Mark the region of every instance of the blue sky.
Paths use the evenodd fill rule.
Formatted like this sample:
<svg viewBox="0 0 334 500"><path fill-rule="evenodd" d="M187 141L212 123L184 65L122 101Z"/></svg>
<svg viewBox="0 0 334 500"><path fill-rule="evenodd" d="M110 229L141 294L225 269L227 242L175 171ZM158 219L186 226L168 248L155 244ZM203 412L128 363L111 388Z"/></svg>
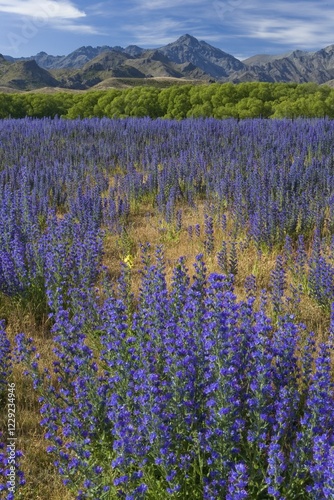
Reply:
<svg viewBox="0 0 334 500"><path fill-rule="evenodd" d="M124 47L130 44L135 44L145 48L158 47L176 40L179 36L188 33L217 47L241 59L260 53L274 54L286 52L293 49L310 50L318 50L334 43L334 3L326 1L287 0L272 2L265 0L214 0L210 1L194 0L125 0L121 2L114 0L101 1L39 0L0 0L0 53L16 57L33 55L41 51L54 55L65 55L83 45L99 46L104 45L120 45Z"/></svg>

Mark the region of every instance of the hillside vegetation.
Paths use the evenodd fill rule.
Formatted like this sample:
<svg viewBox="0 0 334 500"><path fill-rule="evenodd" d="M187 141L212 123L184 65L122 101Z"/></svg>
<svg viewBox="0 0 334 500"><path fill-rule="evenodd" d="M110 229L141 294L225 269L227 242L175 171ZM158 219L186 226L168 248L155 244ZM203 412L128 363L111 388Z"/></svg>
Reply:
<svg viewBox="0 0 334 500"><path fill-rule="evenodd" d="M0 118L47 117L81 118L100 117L116 118L135 117L168 118L177 119L207 117L222 118L270 118L325 117L334 118L334 89L328 86L321 86L311 83L303 84L261 83L235 83L194 85L190 84L174 85L164 88L145 86L123 89L94 90L81 93L58 92L53 94L31 93L8 94L0 93Z"/></svg>

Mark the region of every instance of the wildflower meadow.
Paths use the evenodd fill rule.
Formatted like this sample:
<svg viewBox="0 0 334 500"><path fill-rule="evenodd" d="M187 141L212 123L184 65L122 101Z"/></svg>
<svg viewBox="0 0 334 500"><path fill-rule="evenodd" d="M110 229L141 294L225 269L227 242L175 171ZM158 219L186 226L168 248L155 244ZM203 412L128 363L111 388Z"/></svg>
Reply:
<svg viewBox="0 0 334 500"><path fill-rule="evenodd" d="M328 119L189 119L181 120L138 118L115 119L97 118L71 120L38 118L0 120L0 497L4 499L185 500L321 500L334 499L334 122Z"/></svg>

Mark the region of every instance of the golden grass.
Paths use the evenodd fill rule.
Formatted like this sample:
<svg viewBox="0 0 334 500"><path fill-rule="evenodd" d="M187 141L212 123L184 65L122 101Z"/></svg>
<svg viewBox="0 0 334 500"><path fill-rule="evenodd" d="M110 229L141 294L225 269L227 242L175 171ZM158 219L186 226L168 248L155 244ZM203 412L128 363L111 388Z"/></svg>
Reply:
<svg viewBox="0 0 334 500"><path fill-rule="evenodd" d="M259 253L254 243L250 241L246 234L233 239L232 232L232 226L229 220L225 232L216 223L214 234L214 250L210 256L206 253L204 243L204 222L205 204L199 204L195 211L188 207L182 207L182 228L180 232L176 232L174 228L163 221L163 216L147 206L143 207L135 213L131 214L127 227L126 232L120 235L108 234L105 241L105 253L103 262L108 268L112 277L116 280L120 274L120 264L129 253L132 258L131 281L133 292L137 294L140 284L141 255L140 246L149 243L154 254L155 246L163 245L166 264L166 275L167 283L170 283L174 267L181 256L186 257L186 264L191 276L193 272L193 265L196 255L203 253L208 273L221 273L217 259L217 254L220 250L223 240L229 243L236 241L242 245L242 250L238 249L238 273L235 279L235 292L239 301L245 298L244 282L246 278L252 274L256 277L257 291L270 288L270 276L275 266L277 256L281 253L276 249ZM309 329L315 332L317 336L325 335L325 331L328 330L329 317L315 301L304 293L299 308L290 312L295 314L298 320L304 322ZM201 233L199 239L194 233L191 239L186 228L200 223ZM287 273L287 288L294 282L291 272Z"/></svg>

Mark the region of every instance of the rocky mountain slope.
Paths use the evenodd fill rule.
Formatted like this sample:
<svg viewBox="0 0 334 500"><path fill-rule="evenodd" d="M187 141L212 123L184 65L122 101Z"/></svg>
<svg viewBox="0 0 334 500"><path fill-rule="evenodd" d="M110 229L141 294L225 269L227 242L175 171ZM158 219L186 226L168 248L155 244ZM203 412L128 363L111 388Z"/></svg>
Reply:
<svg viewBox="0 0 334 500"><path fill-rule="evenodd" d="M334 45L330 45L324 49L314 52L308 52L297 50L290 53L279 56L255 56L243 61L247 69L237 74L230 74L230 78L235 81L257 80L277 82L281 81L286 82L294 81L299 83L314 82L321 84L326 82L334 78Z"/></svg>
<svg viewBox="0 0 334 500"><path fill-rule="evenodd" d="M244 69L244 64L237 59L221 50L214 47L203 41L199 41L191 35L185 35L180 37L177 41L160 48L159 51L166 55L170 60L176 63L181 63L190 62L215 79L227 78L231 72L232 72Z"/></svg>
<svg viewBox="0 0 334 500"><path fill-rule="evenodd" d="M55 87L59 85L59 82L47 71L38 66L35 60L29 60L27 61L17 61L11 64L7 64L4 68L0 69L0 85L19 90L35 89L47 86L50 87Z"/></svg>
<svg viewBox="0 0 334 500"><path fill-rule="evenodd" d="M156 49L147 50L132 44L126 48L105 46L99 47L84 46L65 56L53 56L42 52L30 58L14 58L0 55L0 85L20 90L29 90L46 86L79 89L87 89L111 78L157 78L166 77L193 80L231 82L259 81L272 82L295 82L299 83L312 82L322 84L334 80L334 44L315 52L307 52L298 50L279 55L256 55L242 61L204 41L200 41L190 35L183 35L177 41Z"/></svg>

